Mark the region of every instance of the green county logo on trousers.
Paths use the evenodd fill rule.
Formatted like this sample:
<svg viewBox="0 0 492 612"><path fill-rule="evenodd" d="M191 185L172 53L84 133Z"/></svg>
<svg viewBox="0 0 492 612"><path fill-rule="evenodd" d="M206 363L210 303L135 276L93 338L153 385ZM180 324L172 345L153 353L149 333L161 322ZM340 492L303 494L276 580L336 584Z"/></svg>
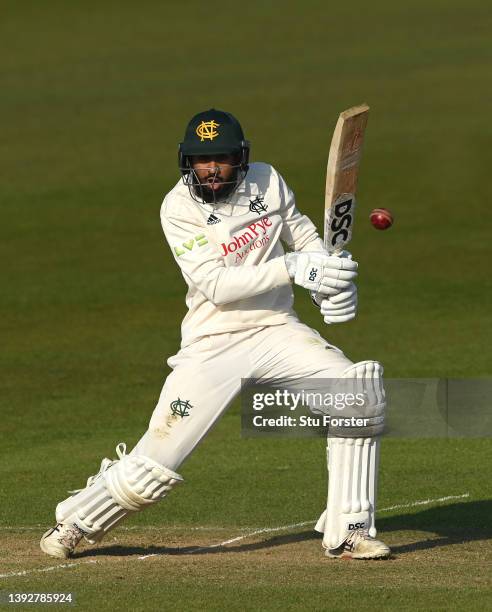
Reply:
<svg viewBox="0 0 492 612"><path fill-rule="evenodd" d="M174 246L174 251L177 257L183 255L186 251L183 249L190 251L193 249L195 244L201 247L207 244L208 240L204 234L199 234L187 241L182 243L182 248L179 246Z"/></svg>
<svg viewBox="0 0 492 612"><path fill-rule="evenodd" d="M190 415L189 410L193 407L188 400L181 400L178 396L178 399L171 402L170 407L173 415L181 416L182 418Z"/></svg>

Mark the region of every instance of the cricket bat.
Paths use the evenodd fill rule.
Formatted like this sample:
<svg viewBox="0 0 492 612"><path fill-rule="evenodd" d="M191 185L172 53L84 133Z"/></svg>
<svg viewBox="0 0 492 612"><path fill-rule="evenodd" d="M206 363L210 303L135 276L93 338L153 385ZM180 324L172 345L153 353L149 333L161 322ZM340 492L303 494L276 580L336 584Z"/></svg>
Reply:
<svg viewBox="0 0 492 612"><path fill-rule="evenodd" d="M367 124L369 107L366 103L343 111L339 116L330 147L327 168L325 196L324 243L329 253L340 253L351 239L354 220L356 186L365 130Z"/></svg>

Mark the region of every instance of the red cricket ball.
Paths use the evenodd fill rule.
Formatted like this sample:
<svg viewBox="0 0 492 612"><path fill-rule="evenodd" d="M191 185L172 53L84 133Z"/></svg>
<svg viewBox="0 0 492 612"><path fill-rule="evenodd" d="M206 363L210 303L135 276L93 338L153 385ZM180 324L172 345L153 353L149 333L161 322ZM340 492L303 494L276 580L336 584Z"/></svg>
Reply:
<svg viewBox="0 0 492 612"><path fill-rule="evenodd" d="M393 223L393 218L392 214L388 209L382 208L377 208L371 211L370 217L370 221L373 226L374 227L379 230L384 230L389 228Z"/></svg>

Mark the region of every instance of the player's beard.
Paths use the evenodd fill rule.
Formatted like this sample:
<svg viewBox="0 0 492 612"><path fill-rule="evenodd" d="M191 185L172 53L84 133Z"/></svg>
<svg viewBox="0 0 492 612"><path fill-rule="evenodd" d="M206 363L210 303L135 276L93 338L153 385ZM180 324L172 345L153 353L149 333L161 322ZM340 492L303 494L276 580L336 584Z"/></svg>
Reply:
<svg viewBox="0 0 492 612"><path fill-rule="evenodd" d="M205 179L196 183L193 187L196 195L201 198L207 203L213 203L225 201L237 186L237 181L239 166L232 169L231 175L226 182L219 176L211 174Z"/></svg>

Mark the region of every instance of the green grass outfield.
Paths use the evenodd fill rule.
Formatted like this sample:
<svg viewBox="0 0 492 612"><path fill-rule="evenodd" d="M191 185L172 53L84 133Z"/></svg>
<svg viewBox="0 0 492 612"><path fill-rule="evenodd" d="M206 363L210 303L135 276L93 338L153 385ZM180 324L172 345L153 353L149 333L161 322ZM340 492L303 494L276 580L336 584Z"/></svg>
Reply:
<svg viewBox="0 0 492 612"><path fill-rule="evenodd" d="M237 402L182 470L186 483L160 505L135 517L96 548L85 545L70 567L41 555L37 543L43 528L52 522L54 506L67 489L79 487L121 439L132 445L144 430L168 370L164 359L177 351L184 312L184 284L161 232L158 212L163 195L177 180L176 149L188 118L211 105L237 114L253 144L252 159L273 163L295 190L300 208L321 226L326 157L336 117L345 108L366 100L371 109L359 186L359 203L352 250L359 263L360 315L354 323L326 328L305 294L299 293L295 306L301 318L355 359L379 358L389 377L485 377L491 375L490 180L492 161L490 10L482 1L415 0L410 3L247 2L242 5L212 5L201 2L7 2L1 6L0 260L2 287L0 293L1 385L0 590L74 591L81 609L257 609L492 609L490 584L491 444L489 439L385 440L381 461L380 508L401 507L379 513L379 529L396 554L388 563L339 563L326 560L309 524L324 504L326 483L323 440L241 440ZM371 207L390 207L397 221L389 232L375 232L367 221ZM209 548L234 537L236 543Z"/></svg>

